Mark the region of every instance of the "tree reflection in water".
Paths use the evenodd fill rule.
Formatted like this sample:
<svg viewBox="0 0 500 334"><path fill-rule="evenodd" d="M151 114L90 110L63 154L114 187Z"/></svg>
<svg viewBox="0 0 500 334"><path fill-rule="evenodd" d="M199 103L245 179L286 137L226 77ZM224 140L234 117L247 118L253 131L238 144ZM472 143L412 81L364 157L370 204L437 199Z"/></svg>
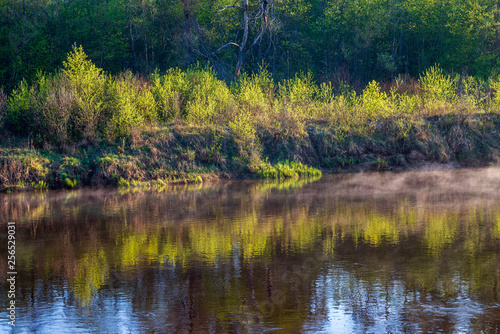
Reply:
<svg viewBox="0 0 500 334"><path fill-rule="evenodd" d="M134 191L85 190L81 191L6 195L0 197L1 216L17 222L17 241L19 326L38 331L84 329L94 332L111 331L140 332L258 332L276 330L288 333L304 331L370 332L488 331L500 329L499 279L500 275L500 196L496 190L500 183L495 169L327 176L319 180L295 180L279 183L242 181L213 185ZM5 283L6 253L0 253L1 280ZM1 301L3 315L6 309L6 301Z"/></svg>

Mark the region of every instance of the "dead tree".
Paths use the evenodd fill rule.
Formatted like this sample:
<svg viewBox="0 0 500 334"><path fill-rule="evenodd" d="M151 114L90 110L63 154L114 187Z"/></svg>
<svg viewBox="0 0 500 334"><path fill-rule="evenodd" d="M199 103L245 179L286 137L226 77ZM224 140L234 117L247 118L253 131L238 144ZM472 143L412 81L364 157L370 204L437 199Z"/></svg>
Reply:
<svg viewBox="0 0 500 334"><path fill-rule="evenodd" d="M242 28L243 32L240 43L230 42L223 45L212 54L215 54L230 46L235 46L238 50L237 63L236 61L235 72L236 76L240 75L242 66L245 60L253 48L261 42L265 32L269 27L269 15L270 7L273 5L271 1L265 0L260 0L260 7L255 17L250 17L249 12L249 0L236 0L233 5L229 5L219 10L219 13L232 8L235 8L242 11L243 18L242 19ZM248 40L249 38L249 29L250 21L256 22L260 21L260 28L251 45Z"/></svg>

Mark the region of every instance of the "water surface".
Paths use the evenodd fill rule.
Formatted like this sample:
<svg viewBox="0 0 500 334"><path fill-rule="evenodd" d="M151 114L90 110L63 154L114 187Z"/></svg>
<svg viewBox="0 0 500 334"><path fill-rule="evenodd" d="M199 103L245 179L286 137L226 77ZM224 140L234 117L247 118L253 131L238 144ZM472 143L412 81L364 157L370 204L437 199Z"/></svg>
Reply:
<svg viewBox="0 0 500 334"><path fill-rule="evenodd" d="M16 221L17 297L16 332L63 333L246 333L278 332L282 333L449 332L500 332L500 169L489 169L325 176L320 179L276 182L237 181L214 185L184 186L144 191L90 190L0 195L1 245L6 245L6 221ZM0 299L0 333L12 331L7 324L7 297ZM6 282L7 249L0 249L0 282ZM0 286L0 295L7 296L7 283Z"/></svg>

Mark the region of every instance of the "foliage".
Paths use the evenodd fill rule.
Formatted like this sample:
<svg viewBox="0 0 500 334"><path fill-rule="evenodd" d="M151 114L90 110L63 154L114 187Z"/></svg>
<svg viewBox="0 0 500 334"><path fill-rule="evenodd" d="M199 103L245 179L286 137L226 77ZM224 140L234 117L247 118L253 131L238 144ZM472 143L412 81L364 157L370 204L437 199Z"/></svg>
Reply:
<svg viewBox="0 0 500 334"><path fill-rule="evenodd" d="M124 137L130 136L134 128L139 127L146 122L151 122L156 119L156 103L152 93L147 85L141 81L130 72L126 72L110 84L111 113L111 118L108 124L108 134L109 138Z"/></svg>
<svg viewBox="0 0 500 334"><path fill-rule="evenodd" d="M363 91L362 100L364 110L369 118L375 115L382 116L387 116L390 112L390 102L386 93L380 91L380 87L378 83L372 80L368 85Z"/></svg>
<svg viewBox="0 0 500 334"><path fill-rule="evenodd" d="M296 161L289 161L279 162L274 165L271 164L267 162L262 162L258 165L254 167L254 173L257 178L270 179L280 179L301 177L312 176L320 176L322 172L317 169L308 166Z"/></svg>
<svg viewBox="0 0 500 334"><path fill-rule="evenodd" d="M442 69L437 66L431 66L424 74L420 76L420 82L424 97L431 99L440 100L454 101L456 97L456 85L458 80L458 76L453 78L449 75L445 75Z"/></svg>
<svg viewBox="0 0 500 334"><path fill-rule="evenodd" d="M6 117L9 127L16 132L21 133L26 130L31 128L33 126L35 119L34 111L32 109L32 97L34 94L34 88L29 86L26 80L22 80L16 89L13 90L7 102L7 110Z"/></svg>
<svg viewBox="0 0 500 334"><path fill-rule="evenodd" d="M244 56L243 69L248 73L258 70L264 64L275 79L293 79L297 73L310 73L321 82L331 81L336 89L344 82L356 87L358 93L367 82L393 79L402 73L416 77L435 63L448 72L466 72L471 75L485 77L495 72L500 66L498 58L498 9L494 1L486 0L469 1L449 0L444 1L426 0L360 0L355 2L331 0L305 1L286 0L275 2L264 25L254 16L254 24L249 24L247 45L244 54L240 54L239 46L230 43L242 42L242 17L240 8L221 9L231 4L227 1L213 0L191 2L168 0L142 2L131 0L125 6L121 0L110 0L105 2L65 1L56 2L35 0L28 3L16 1L0 1L0 60L3 65L0 71L0 86L5 86L9 92L25 78L29 82L34 80L38 71L51 72L58 68L72 42L83 45L89 57L99 67L114 74L130 69L147 77L157 67L162 74L173 68L185 68L206 61L213 66L218 77L232 82L236 57ZM176 90L162 92L166 106L164 118L173 117L169 113L176 113L175 103L186 103L182 96L168 95ZM250 12L259 13L260 2L252 0L249 4ZM259 35L263 26L265 31L255 45L249 46Z"/></svg>
<svg viewBox="0 0 500 334"><path fill-rule="evenodd" d="M68 55L67 60L63 62L63 67L62 72L66 77L72 89L77 107L70 117L74 127L74 132L77 137L81 137L93 140L95 138L99 120L105 107L104 101L105 93L106 77L102 72L102 70L98 68L89 60L82 47L74 45L72 50Z"/></svg>
<svg viewBox="0 0 500 334"><path fill-rule="evenodd" d="M234 105L231 93L225 82L217 79L212 69L191 68L187 73L188 79L192 84L192 88L189 99L186 106L185 113L186 121L198 123L209 123L219 121L223 119L225 114Z"/></svg>
<svg viewBox="0 0 500 334"><path fill-rule="evenodd" d="M162 121L166 122L181 118L183 112L188 98L191 87L192 87L186 73L177 68L169 69L165 75L161 76L157 70L152 77L152 86L151 91L157 104L158 118Z"/></svg>

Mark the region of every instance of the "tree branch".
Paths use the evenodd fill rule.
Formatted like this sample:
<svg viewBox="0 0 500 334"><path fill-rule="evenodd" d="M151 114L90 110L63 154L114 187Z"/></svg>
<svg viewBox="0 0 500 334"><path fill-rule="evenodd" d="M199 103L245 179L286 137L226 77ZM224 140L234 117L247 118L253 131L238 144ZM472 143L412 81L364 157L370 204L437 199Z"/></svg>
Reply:
<svg viewBox="0 0 500 334"><path fill-rule="evenodd" d="M229 5L217 11L220 12L227 10L225 9L234 8L238 8L243 9L243 7L235 4L240 0L236 0L233 5Z"/></svg>
<svg viewBox="0 0 500 334"><path fill-rule="evenodd" d="M241 45L237 45L239 44L233 42L229 42L222 46L214 52L212 54L218 53L219 52L226 47L232 45L238 47L239 50L240 46Z"/></svg>

